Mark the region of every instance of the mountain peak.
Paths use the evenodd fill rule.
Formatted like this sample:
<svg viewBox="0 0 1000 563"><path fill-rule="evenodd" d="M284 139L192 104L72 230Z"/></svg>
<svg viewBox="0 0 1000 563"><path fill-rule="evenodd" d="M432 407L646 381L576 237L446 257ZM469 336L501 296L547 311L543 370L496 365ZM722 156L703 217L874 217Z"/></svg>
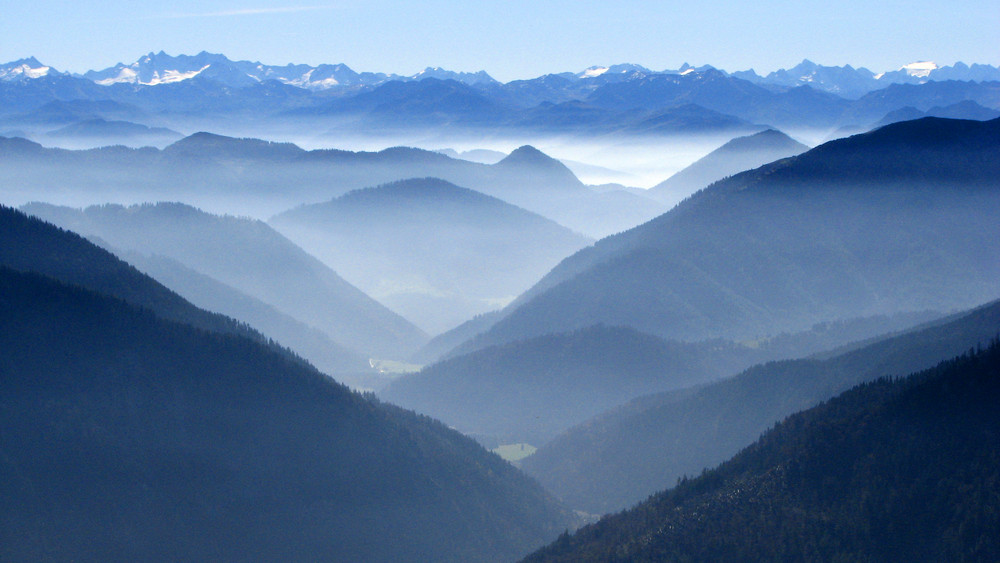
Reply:
<svg viewBox="0 0 1000 563"><path fill-rule="evenodd" d="M507 165L519 165L524 164L537 165L542 164L557 163L557 161L531 145L523 145L513 151L506 157L497 164Z"/></svg>

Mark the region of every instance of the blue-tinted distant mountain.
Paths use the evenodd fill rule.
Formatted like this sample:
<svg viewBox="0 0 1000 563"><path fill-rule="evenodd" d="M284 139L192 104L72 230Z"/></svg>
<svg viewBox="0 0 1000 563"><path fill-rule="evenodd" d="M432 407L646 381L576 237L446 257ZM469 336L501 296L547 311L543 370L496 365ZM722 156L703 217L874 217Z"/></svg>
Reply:
<svg viewBox="0 0 1000 563"><path fill-rule="evenodd" d="M798 65L790 69L780 69L762 77L758 75L752 70L732 73L732 75L756 83L791 88L804 85L851 99L855 99L882 86L877 80L874 73L864 68L856 69L849 65L841 66L822 66L805 59Z"/></svg>
<svg viewBox="0 0 1000 563"><path fill-rule="evenodd" d="M902 327L927 318L926 314L894 318L860 319L832 326L820 326L806 332L747 345L720 340L693 343L669 342L625 327L593 326L562 334L541 336L450 357L393 381L381 394L387 400L440 419L462 431L482 437L485 442L543 444L576 423L653 389L678 389L720 379L759 362L808 354L828 347ZM594 512L593 506L579 504L574 507Z"/></svg>
<svg viewBox="0 0 1000 563"><path fill-rule="evenodd" d="M972 101L987 108L1000 109L1000 82L972 82L952 81L932 82L920 84L893 84L886 88L871 92L851 104L850 108L839 119L843 125L864 125L876 123L890 112L899 109L910 107L926 112L932 108L951 106L966 101Z"/></svg>
<svg viewBox="0 0 1000 563"><path fill-rule="evenodd" d="M648 190L649 196L673 204L716 181L743 171L755 168L776 160L796 155L808 150L808 147L775 130L768 130L752 135L733 139L664 181Z"/></svg>
<svg viewBox="0 0 1000 563"><path fill-rule="evenodd" d="M110 100L90 100L79 99L64 101L52 101L28 112L6 118L3 122L28 126L51 127L66 125L81 121L99 119L137 122L151 120L153 116L137 107Z"/></svg>
<svg viewBox="0 0 1000 563"><path fill-rule="evenodd" d="M273 217L270 224L370 295L433 334L444 331L473 316L499 307L528 288L562 259L593 241L554 222L494 198L435 178L407 180L351 192L329 202L299 207Z"/></svg>
<svg viewBox="0 0 1000 563"><path fill-rule="evenodd" d="M1000 555L995 491L1000 472L995 440L1000 427L1000 344L994 339L924 371L899 380L886 377L854 388L825 403L785 419L729 461L654 496L630 510L606 518L556 542L525 560L529 562L799 561L995 561ZM628 479L615 475L616 484Z"/></svg>
<svg viewBox="0 0 1000 563"><path fill-rule="evenodd" d="M413 82L392 81L356 96L333 101L324 106L297 111L293 115L360 115L364 116L363 125L392 129L405 129L410 127L445 126L457 122L464 126L488 127L497 125L505 118L509 110L506 106L494 102L477 89L451 79L445 80L432 77Z"/></svg>
<svg viewBox="0 0 1000 563"><path fill-rule="evenodd" d="M359 73L343 64L323 64L316 66L300 64L291 64L280 66L248 61L232 61L223 55L203 52L193 56L184 55L172 56L162 52L150 53L128 65L121 63L103 70L86 72L83 76L101 85L124 84L152 86L175 83L197 77L208 78L234 88L241 88L270 80L314 91L353 89L369 86L375 86L388 81L405 80L419 81L426 78L449 79L471 85L485 85L497 82L484 71L472 73L456 72L430 67L411 77L369 72Z"/></svg>
<svg viewBox="0 0 1000 563"><path fill-rule="evenodd" d="M384 307L347 282L319 261L262 222L243 218L215 216L181 204L161 204L125 207L118 205L94 206L83 210L40 204L25 205L26 211L79 233L100 238L115 248L168 257L260 300L303 323L323 331L333 341L366 354L392 358L404 357L426 342L426 336L409 322Z"/></svg>
<svg viewBox="0 0 1000 563"><path fill-rule="evenodd" d="M483 164L494 164L500 161L507 156L507 153L486 149L475 149L459 152L453 149L440 149L434 152L437 152L453 158L466 160Z"/></svg>
<svg viewBox="0 0 1000 563"><path fill-rule="evenodd" d="M897 70L876 74L865 68L855 68L850 65L840 66L822 66L805 59L798 65L790 69L781 69L764 76L757 75L753 70L733 72L732 76L770 87L789 88L804 85L851 99L856 99L872 91L885 88L892 84L919 84L931 81L945 81L949 80L983 82L1000 81L1000 69L987 65L976 64L969 66L959 62L952 66L939 67L934 62L922 62L909 64Z"/></svg>
<svg viewBox="0 0 1000 563"><path fill-rule="evenodd" d="M0 116L17 115L38 108L52 101L95 100L105 100L112 99L112 95L105 89L88 80L59 73L49 72L34 78L20 74L9 80L0 80Z"/></svg>
<svg viewBox="0 0 1000 563"><path fill-rule="evenodd" d="M626 110L639 108L650 110L693 104L755 123L764 123L779 127L788 123L804 126L825 126L836 121L849 104L848 100L808 88L796 88L788 91L776 92L742 79L731 77L714 68L703 71L692 71L679 74L654 74L602 86L588 96L587 101L600 107Z"/></svg>
<svg viewBox="0 0 1000 563"><path fill-rule="evenodd" d="M463 432L501 443L525 442L540 446L571 426L627 400L652 391L681 388L721 377L767 357L765 352L721 341L692 344L670 342L623 327L595 326L565 334L544 336L481 350L449 359L396 379L379 394L386 400L439 419Z"/></svg>
<svg viewBox="0 0 1000 563"><path fill-rule="evenodd" d="M945 310L968 307L1000 293L1000 238L995 236L995 215L1000 206L1000 120L984 122L927 118L886 126L874 132L827 143L798 156L785 159L713 184L658 218L625 233L605 239L567 259L510 307L506 316L476 341L480 347L555 332L564 332L599 323L628 326L667 338L690 339L723 337L739 340L804 329L820 321L926 309Z"/></svg>
<svg viewBox="0 0 1000 563"><path fill-rule="evenodd" d="M66 143L90 146L122 145L135 147L148 146L164 146L183 138L182 134L166 128L158 127L149 127L141 124L124 121L109 121L102 118L97 118L71 124L48 133L48 136L58 139L64 147Z"/></svg>
<svg viewBox="0 0 1000 563"><path fill-rule="evenodd" d="M468 85L477 86L494 84L499 83L484 71L471 72L457 72L448 70L438 67L428 67L409 78L412 80L420 81L428 78L433 78L441 80L452 80Z"/></svg>
<svg viewBox="0 0 1000 563"><path fill-rule="evenodd" d="M971 100L967 100L943 107L934 107L924 112L910 106L888 113L875 127L879 127L896 122L917 119L924 117L937 117L953 119L961 119L986 121L1000 117L1000 110L986 108Z"/></svg>

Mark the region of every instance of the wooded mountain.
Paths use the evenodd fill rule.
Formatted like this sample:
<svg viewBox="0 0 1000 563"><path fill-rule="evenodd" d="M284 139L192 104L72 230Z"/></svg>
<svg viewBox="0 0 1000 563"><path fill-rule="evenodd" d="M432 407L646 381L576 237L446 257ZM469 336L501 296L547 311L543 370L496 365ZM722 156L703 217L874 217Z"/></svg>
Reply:
<svg viewBox="0 0 1000 563"><path fill-rule="evenodd" d="M354 388L368 388L367 379L376 376L369 363L369 357L333 342L326 333L310 326L241 291L185 266L178 261L159 255L148 255L138 252L109 249L143 272L149 275L199 308L222 314L246 323L307 359L321 371Z"/></svg>
<svg viewBox="0 0 1000 563"><path fill-rule="evenodd" d="M1000 344L996 340L982 352L973 351L902 380L884 378L855 388L830 401L785 420L727 463L655 496L631 510L608 517L531 555L526 561L784 561L788 560L857 561L990 561L1000 557L996 487L1000 474L1000 455L997 448L1000 413L995 407L1000 397Z"/></svg>
<svg viewBox="0 0 1000 563"><path fill-rule="evenodd" d="M211 333L161 319L147 309L34 274L0 268L0 415L5 432L0 437L0 493L5 500L0 508L0 552L4 559L102 561L131 559L155 561L218 559L226 560L451 561L511 559L553 537L573 520L536 484L470 440L433 421L356 395L311 367L244 338Z"/></svg>
<svg viewBox="0 0 1000 563"><path fill-rule="evenodd" d="M162 318L187 324L208 331L239 335L261 342L266 342L265 338L253 329L220 314L213 314L197 308L150 277L138 271L132 266L74 233L66 231L14 209L0 205L0 265L15 271L34 271L67 284L86 288L152 311Z"/></svg>
<svg viewBox="0 0 1000 563"><path fill-rule="evenodd" d="M229 216L214 216L183 204L161 203L126 207L116 205L94 206L82 210L39 204L24 206L27 212L85 235L98 237L116 248L168 257L273 306L278 310L324 332L333 341L362 352L392 358L404 357L426 341L426 335L410 323L364 294L306 252L262 222Z"/></svg>
<svg viewBox="0 0 1000 563"><path fill-rule="evenodd" d="M622 234L604 239L568 258L507 309L506 315L487 332L462 347L463 351L549 333L565 332L599 323L629 326L664 338L690 341L711 338L750 340L783 332L796 332L823 321L918 310L948 310L972 307L1000 294L1000 243L994 218L1000 206L1000 119L986 122L926 118L887 126L873 132L827 143L800 155L734 176L704 189L658 218Z"/></svg>
<svg viewBox="0 0 1000 563"><path fill-rule="evenodd" d="M927 313L886 318L858 319L849 322L821 325L803 333L786 335L749 345L719 339L693 343L668 341L624 327L594 326L563 334L541 336L452 357L395 380L379 395L392 402L439 419L481 439L487 444L527 442L538 447L573 425L635 397L658 390L683 388L733 375L748 366L768 360L798 357L891 330L905 328L934 316Z"/></svg>
<svg viewBox="0 0 1000 563"><path fill-rule="evenodd" d="M752 367L737 376L698 387L642 397L572 428L522 461L522 467L572 507L596 513L619 511L674 483L683 475L694 475L729 458L778 421L796 411L810 407L856 384L886 376L900 376L927 367L1000 335L1000 303L996 302L969 312L897 335L847 349L803 359L768 363Z"/></svg>
<svg viewBox="0 0 1000 563"><path fill-rule="evenodd" d="M649 189L649 195L671 204L675 204L698 190L726 177L784 158L794 156L806 151L808 147L792 139L780 131L767 130L753 135L733 139L667 179Z"/></svg>
<svg viewBox="0 0 1000 563"><path fill-rule="evenodd" d="M475 315L500 307L527 289L564 258L593 241L552 221L497 199L435 178L406 180L352 192L328 202L295 208L272 218L268 223L367 293L431 333L442 332Z"/></svg>

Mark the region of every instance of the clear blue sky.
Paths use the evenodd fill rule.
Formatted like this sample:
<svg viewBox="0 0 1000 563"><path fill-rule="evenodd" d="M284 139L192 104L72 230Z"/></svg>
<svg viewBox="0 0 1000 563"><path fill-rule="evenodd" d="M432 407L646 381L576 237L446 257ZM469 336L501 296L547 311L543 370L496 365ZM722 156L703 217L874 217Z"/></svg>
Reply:
<svg viewBox="0 0 1000 563"><path fill-rule="evenodd" d="M268 64L303 63L344 63L358 71L379 71L412 74L429 65L464 71L485 70L502 81L619 62L633 62L658 70L689 64L710 64L731 71L752 68L762 72L791 67L806 57L820 64L864 66L878 73L921 59L950 65L959 60L1000 65L1000 0L907 1L897 0L762 0L740 3L720 0L653 1L437 0L404 3L379 0L327 2L323 0L273 1L175 0L171 2L0 0L4 28L0 36L0 63L32 55L57 69L78 72L132 62L147 52L163 50L172 55L209 51Z"/></svg>

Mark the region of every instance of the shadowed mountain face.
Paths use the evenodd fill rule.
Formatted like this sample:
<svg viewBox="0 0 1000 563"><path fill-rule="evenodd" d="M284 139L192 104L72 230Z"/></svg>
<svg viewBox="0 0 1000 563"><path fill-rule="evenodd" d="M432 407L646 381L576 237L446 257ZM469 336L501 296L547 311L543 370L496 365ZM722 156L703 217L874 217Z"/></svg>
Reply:
<svg viewBox="0 0 1000 563"><path fill-rule="evenodd" d="M871 133L831 142L803 154L716 183L655 220L617 236L607 238L569 258L509 307L505 317L466 349L602 323L629 326L658 336L688 340L720 337L740 340L800 330L820 321L917 310L967 308L1000 294L1000 245L995 219L1000 203L1000 120L981 122L930 118L888 126Z"/></svg>
<svg viewBox="0 0 1000 563"><path fill-rule="evenodd" d="M780 159L797 155L807 150L806 146L775 130L768 130L752 135L733 139L664 181L649 189L648 195L670 204L678 202L697 191L721 179Z"/></svg>
<svg viewBox="0 0 1000 563"><path fill-rule="evenodd" d="M682 475L693 475L730 457L784 417L796 411L810 407L858 383L889 375L898 376L920 369L957 354L1000 333L1000 304L994 303L963 314L849 349L800 360L774 362L752 367L738 376L699 387L642 397L570 429L522 462L522 467L571 506L597 514L621 510L672 484Z"/></svg>
<svg viewBox="0 0 1000 563"><path fill-rule="evenodd" d="M110 205L79 210L35 204L24 207L28 212L85 235L97 237L117 248L168 257L273 306L280 311L326 333L330 339L354 350L391 357L403 357L423 343L427 337L421 331L346 282L334 272L262 222L239 218L214 216L185 205L164 203L129 207Z"/></svg>
<svg viewBox="0 0 1000 563"><path fill-rule="evenodd" d="M444 331L475 315L502 306L529 287L562 259L592 241L547 219L488 196L436 179L414 179L352 192L326 203L300 207L273 217L270 224L367 293L432 333Z"/></svg>
<svg viewBox="0 0 1000 563"><path fill-rule="evenodd" d="M631 510L608 517L535 553L525 561L788 561L792 560L991 561L1000 556L1000 543L995 532L1000 523L996 508L996 483L1000 476L1000 456L996 447L1000 421L1000 346L995 339L988 349L968 354L902 380L883 379L855 388L822 405L790 417L725 464L655 496Z"/></svg>
<svg viewBox="0 0 1000 563"><path fill-rule="evenodd" d="M222 335L163 320L150 311L42 276L0 268L0 423L5 430L0 438L1 557L6 560L146 561L215 560L452 561L512 559L550 539L573 522L539 486L472 442L440 424L354 394L308 366L244 338Z"/></svg>

